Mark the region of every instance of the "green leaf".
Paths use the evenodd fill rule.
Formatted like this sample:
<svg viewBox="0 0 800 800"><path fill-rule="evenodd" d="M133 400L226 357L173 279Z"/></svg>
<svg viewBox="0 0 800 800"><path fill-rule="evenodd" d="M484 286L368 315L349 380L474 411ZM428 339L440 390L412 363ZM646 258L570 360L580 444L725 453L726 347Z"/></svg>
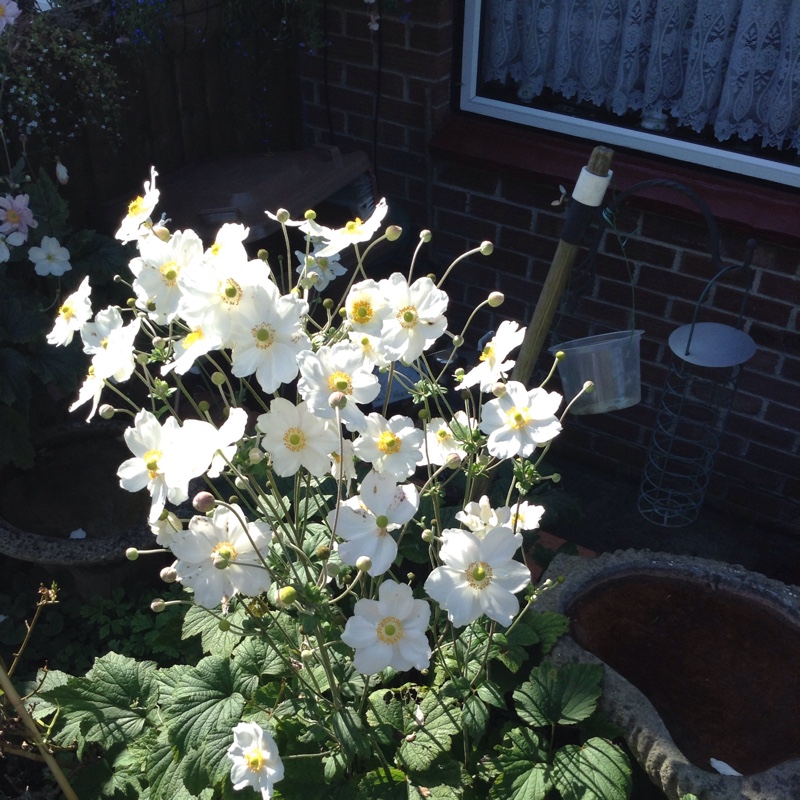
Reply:
<svg viewBox="0 0 800 800"><path fill-rule="evenodd" d="M150 751L146 760L146 774L153 798L169 798L169 800L189 800L192 796L185 786L182 777L182 768L175 748L162 736L154 748Z"/></svg>
<svg viewBox="0 0 800 800"><path fill-rule="evenodd" d="M40 226L36 229L37 245L44 235L54 236L61 242L65 240L69 230L67 222L69 213L67 201L60 195L57 184L50 177L44 167L40 167L37 180L29 185L30 200L29 205Z"/></svg>
<svg viewBox="0 0 800 800"><path fill-rule="evenodd" d="M486 680L479 685L477 689L477 695L487 704L498 708L505 709L506 705L503 693L499 686L492 681Z"/></svg>
<svg viewBox="0 0 800 800"><path fill-rule="evenodd" d="M398 763L408 770L420 772L425 771L439 756L450 752L453 737L460 732L461 715L459 711L458 702L453 698L443 697L434 691L428 691L419 707L419 722L412 717L406 729L406 736L398 753Z"/></svg>
<svg viewBox="0 0 800 800"><path fill-rule="evenodd" d="M66 245L70 252L70 259L73 267L83 274L89 275L92 286L96 287L106 285L112 282L116 274L128 275L128 265L131 255L130 250L116 240L91 230L81 230L70 237Z"/></svg>
<svg viewBox="0 0 800 800"><path fill-rule="evenodd" d="M0 295L0 339L17 344L28 343L40 336L51 323L49 317L41 310L39 298L31 294L10 295L3 291ZM32 269L32 265L27 265Z"/></svg>
<svg viewBox="0 0 800 800"><path fill-rule="evenodd" d="M20 403L22 407L26 406L30 400L29 366L27 358L21 353L14 349L3 346L0 350L0 374L3 378L0 382L0 403L10 406L15 403Z"/></svg>
<svg viewBox="0 0 800 800"><path fill-rule="evenodd" d="M594 711L601 693L600 683L603 673L603 667L593 664L567 664L559 670L548 664L543 664L531 670L530 679L519 687L513 695L518 713L523 720L537 728L559 724L573 724L590 716Z"/></svg>
<svg viewBox="0 0 800 800"><path fill-rule="evenodd" d="M406 776L402 771L392 768L387 775L385 770L380 769L369 772L360 779L356 800L407 800Z"/></svg>
<svg viewBox="0 0 800 800"><path fill-rule="evenodd" d="M177 747L179 754L183 755L191 748L200 746L207 738L220 731L229 730L239 721L245 702L244 697L235 690L235 683L229 660L215 656L208 656L198 663L197 667L184 673L180 684L174 688L168 703L163 710L172 743Z"/></svg>
<svg viewBox="0 0 800 800"><path fill-rule="evenodd" d="M627 800L631 786L631 774L630 763L622 750L606 740L593 737L582 746L568 744L555 753L553 772L555 785L565 800Z"/></svg>
<svg viewBox="0 0 800 800"><path fill-rule="evenodd" d="M408 800L460 800L464 795L464 788L472 783L469 775L462 769L462 765L454 759L449 757L439 757L426 772L413 774L408 776Z"/></svg>
<svg viewBox="0 0 800 800"><path fill-rule="evenodd" d="M89 357L82 351L79 340L75 339L69 346L57 348L46 344L32 349L29 355L29 363L31 371L45 384L54 382L66 392L74 391L85 376L89 365Z"/></svg>
<svg viewBox="0 0 800 800"><path fill-rule="evenodd" d="M487 707L481 698L476 695L472 695L465 702L462 712L462 724L465 730L475 742L479 741L485 734L489 718L489 712Z"/></svg>
<svg viewBox="0 0 800 800"><path fill-rule="evenodd" d="M280 676L287 673L288 653L285 658L281 658L280 654L275 652L274 648L269 646L263 638L255 636L249 636L236 647L233 654L233 667L237 690L249 697L256 691L262 675Z"/></svg>
<svg viewBox="0 0 800 800"><path fill-rule="evenodd" d="M388 748L392 747L400 738L400 734L404 731L405 723L405 717L403 703L393 691L379 690L370 694L367 709L367 722L370 728L380 743Z"/></svg>
<svg viewBox="0 0 800 800"><path fill-rule="evenodd" d="M371 754L372 750L369 740L363 730L362 720L355 710L347 708L335 713L331 721L334 733L346 756L350 759L360 756L366 758Z"/></svg>
<svg viewBox="0 0 800 800"><path fill-rule="evenodd" d="M543 743L538 735L529 729L515 728L508 732L504 738L503 743L496 748L496 754L490 761L497 775L489 793L492 800L543 800L552 787L553 783L549 767L546 762L547 756Z"/></svg>
<svg viewBox="0 0 800 800"><path fill-rule="evenodd" d="M194 605L189 608L183 622L182 639L187 639L193 636L200 635L203 653L225 657L230 656L243 637L232 629L225 631L220 630L218 618L202 607ZM226 617L232 626L240 626L247 615L245 610L240 604Z"/></svg>
<svg viewBox="0 0 800 800"><path fill-rule="evenodd" d="M549 652L561 636L569 630L569 618L562 614L555 612L534 612L530 611L525 616L526 624L536 632L543 656Z"/></svg>
<svg viewBox="0 0 800 800"><path fill-rule="evenodd" d="M78 726L79 733L76 737L80 747L88 741L100 742L107 748L114 742L125 742L140 735L145 728L148 711L154 707L158 697L158 692L153 673L156 666L154 662L139 662L115 653L110 653L97 660L85 678L73 678L65 684L42 693L43 699L59 704L62 714L71 724L64 729L75 735L74 725ZM63 731L58 740L65 741Z"/></svg>
<svg viewBox="0 0 800 800"><path fill-rule="evenodd" d="M230 774L231 762L227 755L227 751L233 741L232 729L228 728L223 728L211 732L205 737L201 746L188 752L181 762L181 772L185 785L189 791L198 794L208 787L221 787L225 782Z"/></svg>

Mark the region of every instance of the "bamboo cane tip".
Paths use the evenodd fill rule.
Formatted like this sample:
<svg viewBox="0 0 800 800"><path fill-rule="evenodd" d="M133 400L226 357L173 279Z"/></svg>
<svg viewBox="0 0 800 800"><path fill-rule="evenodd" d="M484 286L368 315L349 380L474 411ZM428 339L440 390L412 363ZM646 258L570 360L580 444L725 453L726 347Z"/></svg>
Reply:
<svg viewBox="0 0 800 800"><path fill-rule="evenodd" d="M612 149L601 145L594 148L588 162L587 169L590 173L603 177L607 176L609 171L614 152Z"/></svg>

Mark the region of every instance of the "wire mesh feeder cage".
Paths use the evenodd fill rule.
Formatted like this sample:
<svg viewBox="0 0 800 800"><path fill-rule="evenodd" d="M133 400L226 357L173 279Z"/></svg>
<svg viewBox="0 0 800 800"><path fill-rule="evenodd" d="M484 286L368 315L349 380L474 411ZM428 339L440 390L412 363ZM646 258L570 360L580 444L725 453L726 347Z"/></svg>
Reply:
<svg viewBox="0 0 800 800"><path fill-rule="evenodd" d="M744 307L749 291L748 281L736 326L712 322L697 322L699 311L713 284L725 273L749 266L751 250L744 264L724 268L707 284L696 305L692 322L673 331L669 339L672 358L661 400L641 482L638 509L647 520L666 527L681 527L689 524L697 518L706 495L715 459L734 399L742 366L755 352L756 346L752 338L741 330Z"/></svg>

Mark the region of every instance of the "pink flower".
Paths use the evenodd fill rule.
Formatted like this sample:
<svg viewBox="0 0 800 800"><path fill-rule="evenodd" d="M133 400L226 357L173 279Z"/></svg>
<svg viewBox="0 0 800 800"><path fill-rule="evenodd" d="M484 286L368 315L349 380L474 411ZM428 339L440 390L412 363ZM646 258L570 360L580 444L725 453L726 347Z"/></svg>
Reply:
<svg viewBox="0 0 800 800"><path fill-rule="evenodd" d="M30 196L26 194L21 194L14 197L7 195L0 199L0 233L6 234L14 231L18 231L27 237L29 228L36 228L39 224L33 217L33 213L28 206Z"/></svg>

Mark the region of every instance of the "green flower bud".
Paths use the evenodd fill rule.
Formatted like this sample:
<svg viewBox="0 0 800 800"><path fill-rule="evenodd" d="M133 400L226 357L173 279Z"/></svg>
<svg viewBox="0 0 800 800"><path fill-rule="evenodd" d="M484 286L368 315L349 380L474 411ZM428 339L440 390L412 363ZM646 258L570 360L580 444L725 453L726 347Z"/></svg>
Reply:
<svg viewBox="0 0 800 800"><path fill-rule="evenodd" d="M304 217L307 220L311 221L315 220L317 215L315 211L311 209L310 209L305 212Z"/></svg>
<svg viewBox="0 0 800 800"><path fill-rule="evenodd" d="M113 418L117 410L112 406L108 404L102 404L100 407L98 412L101 418L108 420Z"/></svg>
<svg viewBox="0 0 800 800"><path fill-rule="evenodd" d="M261 260L267 263L269 255L267 250L262 248L257 251L257 257Z"/></svg>
<svg viewBox="0 0 800 800"><path fill-rule="evenodd" d="M139 553L138 549L134 547L126 548L125 555L127 560L132 561L136 561L139 557Z"/></svg>
<svg viewBox="0 0 800 800"><path fill-rule="evenodd" d="M212 494L206 491L201 491L194 496L192 503L194 509L201 513L207 513L212 510L216 504L216 500Z"/></svg>
<svg viewBox="0 0 800 800"><path fill-rule="evenodd" d="M363 573L368 571L372 566L372 559L368 556L360 556L356 561L356 569Z"/></svg>
<svg viewBox="0 0 800 800"><path fill-rule="evenodd" d="M211 381L215 386L219 387L225 384L226 378L224 374L216 370L211 376Z"/></svg>
<svg viewBox="0 0 800 800"><path fill-rule="evenodd" d="M503 293L498 291L490 293L487 302L490 307L494 308L498 307L504 303L505 297Z"/></svg>
<svg viewBox="0 0 800 800"><path fill-rule="evenodd" d="M160 572L160 577L162 581L169 584L174 583L177 579L177 572L173 566L163 568Z"/></svg>
<svg viewBox="0 0 800 800"><path fill-rule="evenodd" d="M492 254L493 250L493 243L489 241L483 241L480 246L480 251L482 255L487 256Z"/></svg>
<svg viewBox="0 0 800 800"><path fill-rule="evenodd" d="M202 400L198 402L198 408L201 413L207 413L210 408L210 404L207 400Z"/></svg>
<svg viewBox="0 0 800 800"><path fill-rule="evenodd" d="M278 593L278 598L280 603L285 606L290 606L294 604L297 598L297 591L291 586L283 586Z"/></svg>
<svg viewBox="0 0 800 800"><path fill-rule="evenodd" d="M402 228L396 225L391 225L387 227L385 233L387 241L393 242L400 238L402 234Z"/></svg>
<svg viewBox="0 0 800 800"><path fill-rule="evenodd" d="M279 223L284 224L290 220L290 213L285 209L281 208L275 214L276 218Z"/></svg>
<svg viewBox="0 0 800 800"><path fill-rule="evenodd" d="M151 610L155 613L160 613L164 611L166 607L166 603L162 598L157 598L152 601L150 605Z"/></svg>
<svg viewBox="0 0 800 800"><path fill-rule="evenodd" d="M432 235L431 231L427 229L423 229L420 233L420 238L424 243L428 243L432 240Z"/></svg>
<svg viewBox="0 0 800 800"><path fill-rule="evenodd" d="M323 301L323 307L327 310L329 311L333 309L335 304L333 300L330 298L325 298Z"/></svg>
<svg viewBox="0 0 800 800"><path fill-rule="evenodd" d="M584 383L583 389L585 393L589 394L593 393L595 389L595 385L593 381L589 380Z"/></svg>
<svg viewBox="0 0 800 800"><path fill-rule="evenodd" d="M417 414L418 419L425 421L429 420L431 415L427 408L421 408Z"/></svg>
<svg viewBox="0 0 800 800"><path fill-rule="evenodd" d="M229 620L225 619L219 619L218 622L218 629L222 632L228 632L231 628L231 624Z"/></svg>

